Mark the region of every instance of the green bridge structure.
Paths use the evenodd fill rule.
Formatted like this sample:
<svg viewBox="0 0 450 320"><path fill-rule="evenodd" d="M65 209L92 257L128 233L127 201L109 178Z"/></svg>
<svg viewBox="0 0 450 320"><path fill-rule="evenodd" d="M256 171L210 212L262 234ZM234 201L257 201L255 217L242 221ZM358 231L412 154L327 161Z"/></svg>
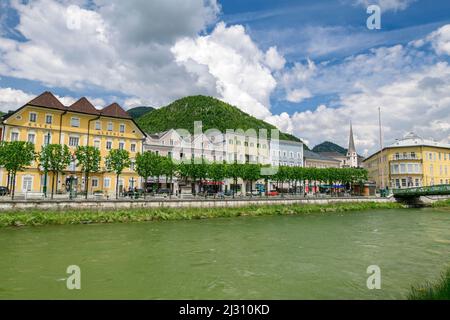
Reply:
<svg viewBox="0 0 450 320"><path fill-rule="evenodd" d="M431 196L450 195L450 184L441 184L443 185L438 185L422 187L416 187L400 189L393 189L393 196L397 199L406 199L417 198L423 196Z"/></svg>

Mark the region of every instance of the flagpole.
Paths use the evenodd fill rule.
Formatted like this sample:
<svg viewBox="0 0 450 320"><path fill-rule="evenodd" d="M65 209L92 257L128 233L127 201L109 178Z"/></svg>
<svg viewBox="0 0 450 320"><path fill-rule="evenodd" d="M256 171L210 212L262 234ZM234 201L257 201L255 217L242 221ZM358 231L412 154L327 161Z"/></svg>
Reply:
<svg viewBox="0 0 450 320"><path fill-rule="evenodd" d="M380 159L381 175L381 181L380 185L381 189L384 189L384 174L383 155L383 139L382 130L381 111L381 107L378 108L379 114L379 133L380 151Z"/></svg>

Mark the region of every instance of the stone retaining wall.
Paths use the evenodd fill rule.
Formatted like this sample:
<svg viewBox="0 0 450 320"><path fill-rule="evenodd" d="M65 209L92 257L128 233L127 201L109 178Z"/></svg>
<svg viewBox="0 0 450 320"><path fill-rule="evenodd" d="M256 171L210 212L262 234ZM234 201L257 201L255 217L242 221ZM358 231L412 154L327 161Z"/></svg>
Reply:
<svg viewBox="0 0 450 320"><path fill-rule="evenodd" d="M193 199L185 200L181 199L149 200L82 200L52 200L34 200L0 201L0 211L29 210L35 209L48 210L81 209L104 210L135 208L177 207L179 208L190 207L233 207L255 205L278 205L301 204L324 204L344 202L395 202L395 199L391 198L361 197L352 197L350 198L287 198L267 199L263 198L247 199Z"/></svg>

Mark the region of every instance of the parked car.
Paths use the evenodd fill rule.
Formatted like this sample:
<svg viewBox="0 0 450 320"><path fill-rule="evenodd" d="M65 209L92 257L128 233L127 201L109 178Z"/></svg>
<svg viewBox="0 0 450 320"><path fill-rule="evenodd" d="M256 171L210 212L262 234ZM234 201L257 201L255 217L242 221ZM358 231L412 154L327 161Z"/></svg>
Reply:
<svg viewBox="0 0 450 320"><path fill-rule="evenodd" d="M170 189L166 188L162 188L158 189L156 193L159 194L167 194L167 195L171 194L171 193Z"/></svg>
<svg viewBox="0 0 450 320"><path fill-rule="evenodd" d="M8 188L4 186L0 186L0 196L4 196L9 194L9 190Z"/></svg>
<svg viewBox="0 0 450 320"><path fill-rule="evenodd" d="M269 196L277 196L280 194L276 191L271 191L266 194Z"/></svg>

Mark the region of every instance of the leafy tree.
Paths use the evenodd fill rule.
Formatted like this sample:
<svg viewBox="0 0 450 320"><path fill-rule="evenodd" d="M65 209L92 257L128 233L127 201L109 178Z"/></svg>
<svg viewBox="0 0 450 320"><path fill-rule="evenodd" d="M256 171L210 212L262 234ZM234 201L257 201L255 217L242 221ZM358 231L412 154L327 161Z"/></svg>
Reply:
<svg viewBox="0 0 450 320"><path fill-rule="evenodd" d="M89 185L88 181L90 173L95 173L100 171L100 163L101 159L100 152L97 147L91 146L78 146L75 152L75 154L77 161L77 166L80 166L82 171L85 175L85 198L87 199L88 195L88 191Z"/></svg>
<svg viewBox="0 0 450 320"><path fill-rule="evenodd" d="M242 165L237 163L236 160L234 163L230 164L226 164L225 170L226 178L232 178L234 187L232 189L232 197L234 198L235 196L237 183L239 178L242 177Z"/></svg>
<svg viewBox="0 0 450 320"><path fill-rule="evenodd" d="M147 185L148 178L152 176L153 174L153 163L154 163L153 159L156 155L151 152L147 151L143 153L138 153L136 156L136 164L135 168L138 175L144 178L144 198L146 197Z"/></svg>
<svg viewBox="0 0 450 320"><path fill-rule="evenodd" d="M173 177L176 171L176 166L171 157L162 157L161 160L161 170L163 175L165 175L167 182L169 179L171 186L171 191L169 196L170 198L173 193Z"/></svg>
<svg viewBox="0 0 450 320"><path fill-rule="evenodd" d="M256 164L244 164L242 168L241 177L244 181L245 182L249 182L250 184L250 193L252 196L253 186L253 182L256 181L261 178L261 169L260 165Z"/></svg>
<svg viewBox="0 0 450 320"><path fill-rule="evenodd" d="M72 155L67 145L53 144L48 144L44 146L43 145L41 151L38 155L38 160L45 174L48 174L48 172L52 172L52 187L51 198L53 199L54 194L55 180L55 176L59 173L63 171L70 163L72 159Z"/></svg>
<svg viewBox="0 0 450 320"><path fill-rule="evenodd" d="M34 161L36 157L34 149L34 144L29 142L19 141L14 141L10 142L2 142L0 146L0 162L8 173L8 177L12 177L11 198L14 199L15 192L16 176L17 172L23 171L26 167L31 165L32 161Z"/></svg>
<svg viewBox="0 0 450 320"><path fill-rule="evenodd" d="M106 166L109 171L113 171L116 175L116 199L118 199L119 191L119 177L123 170L129 167L131 163L130 160L128 151L123 149L111 149L107 157L105 158L105 162Z"/></svg>

